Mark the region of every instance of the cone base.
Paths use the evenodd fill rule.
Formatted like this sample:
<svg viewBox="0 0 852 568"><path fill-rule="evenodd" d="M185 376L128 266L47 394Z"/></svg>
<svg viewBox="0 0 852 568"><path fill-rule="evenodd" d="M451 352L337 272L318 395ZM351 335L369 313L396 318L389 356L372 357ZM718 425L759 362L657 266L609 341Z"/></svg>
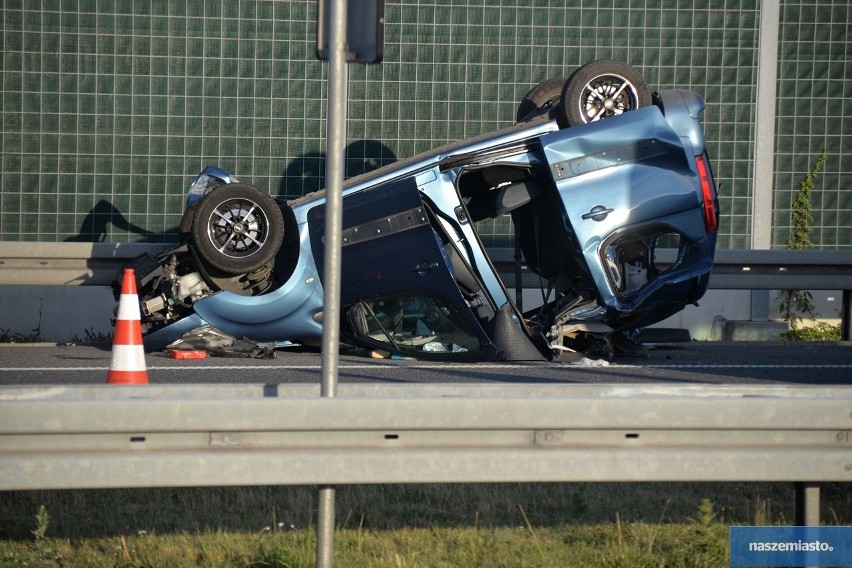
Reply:
<svg viewBox="0 0 852 568"><path fill-rule="evenodd" d="M131 371L109 370L107 377L107 384L147 384L149 383L147 371Z"/></svg>

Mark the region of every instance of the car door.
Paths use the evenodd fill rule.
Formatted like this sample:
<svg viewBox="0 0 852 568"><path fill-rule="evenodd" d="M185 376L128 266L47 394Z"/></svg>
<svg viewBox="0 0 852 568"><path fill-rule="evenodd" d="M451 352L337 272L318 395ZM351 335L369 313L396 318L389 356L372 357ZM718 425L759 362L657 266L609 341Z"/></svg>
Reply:
<svg viewBox="0 0 852 568"><path fill-rule="evenodd" d="M649 280L646 272L642 272L637 285L626 282L631 276L615 269L608 249L618 249L613 243L673 232L688 239L696 240L702 237L704 230L700 215L700 189L690 142L676 134L656 105L626 113L618 117L561 130L541 137L544 152L570 227L569 238L575 239L605 304L626 310L627 293L635 293Z"/></svg>
<svg viewBox="0 0 852 568"><path fill-rule="evenodd" d="M635 225L663 218L676 213L696 209L698 202L694 181L696 177L681 140L668 124L658 108L652 106L625 114L614 120L606 120L561 130L541 138L547 160L571 225L584 252L594 248L606 236L628 225Z"/></svg>
<svg viewBox="0 0 852 568"><path fill-rule="evenodd" d="M430 222L430 216L420 196L415 176L409 176L347 194L343 200L343 222L341 308L344 315L343 330L350 340L366 346L425 357L458 358L495 358L498 352L479 323L459 290L440 241ZM307 216L313 253L322 280L324 261L325 204L310 209Z"/></svg>

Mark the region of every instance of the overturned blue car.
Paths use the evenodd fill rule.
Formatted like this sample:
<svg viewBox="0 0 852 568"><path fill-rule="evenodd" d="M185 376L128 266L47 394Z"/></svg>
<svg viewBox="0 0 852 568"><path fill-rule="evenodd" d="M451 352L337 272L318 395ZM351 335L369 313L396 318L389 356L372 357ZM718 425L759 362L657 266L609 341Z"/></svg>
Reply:
<svg viewBox="0 0 852 568"><path fill-rule="evenodd" d="M664 319L699 300L706 290L713 260L719 218L717 197L700 119L705 103L699 94L677 90L652 93L633 68L615 61L598 61L579 68L570 78L547 81L533 88L522 101L514 127L443 147L347 180L343 186L342 339L352 346L418 358L449 360L550 360L567 351L614 354L635 349L634 332ZM192 336L232 337L262 344L271 342L316 343L322 338L325 194L321 191L287 202L239 181L222 168L208 167L191 183L181 227L182 243L156 257L144 256L134 260L145 344L148 350L166 349ZM476 229L479 221L505 216L512 221L519 251L518 270L533 275L542 288L540 305L524 311L510 292Z"/></svg>

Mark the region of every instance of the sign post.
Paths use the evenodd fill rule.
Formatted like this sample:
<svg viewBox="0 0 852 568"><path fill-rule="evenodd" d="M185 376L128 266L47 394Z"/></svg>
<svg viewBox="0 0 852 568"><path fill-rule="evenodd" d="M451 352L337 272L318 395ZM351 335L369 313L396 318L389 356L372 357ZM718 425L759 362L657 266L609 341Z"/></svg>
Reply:
<svg viewBox="0 0 852 568"><path fill-rule="evenodd" d="M326 196L324 275L323 287L324 293L322 355L322 376L321 397L332 398L336 396L339 358L342 227L342 193L345 165L347 88L347 61L377 62L381 60L383 32L383 0L319 0L317 57L328 60L328 96L325 182ZM334 485L322 485L319 489L316 556L318 568L331 568L333 564L335 503L336 491Z"/></svg>

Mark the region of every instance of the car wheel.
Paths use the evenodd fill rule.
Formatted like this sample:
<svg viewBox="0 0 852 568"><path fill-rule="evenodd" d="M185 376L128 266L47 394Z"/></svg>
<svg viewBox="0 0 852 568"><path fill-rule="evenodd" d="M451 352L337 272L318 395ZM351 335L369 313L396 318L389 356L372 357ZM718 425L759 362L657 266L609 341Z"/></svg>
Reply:
<svg viewBox="0 0 852 568"><path fill-rule="evenodd" d="M559 102L566 80L563 78L553 78L540 83L529 90L523 98L517 110L516 122L520 123L531 119L554 107Z"/></svg>
<svg viewBox="0 0 852 568"><path fill-rule="evenodd" d="M230 184L213 191L200 200L193 220L192 237L202 261L227 274L240 274L254 271L268 263L276 254L282 243L284 235L284 221L279 205L271 196L252 186L243 184Z"/></svg>
<svg viewBox="0 0 852 568"><path fill-rule="evenodd" d="M561 94L560 111L562 118L568 125L573 126L592 122L650 105L652 101L650 90L643 76L632 67L622 62L613 60L599 60L584 65L576 70L566 82Z"/></svg>

